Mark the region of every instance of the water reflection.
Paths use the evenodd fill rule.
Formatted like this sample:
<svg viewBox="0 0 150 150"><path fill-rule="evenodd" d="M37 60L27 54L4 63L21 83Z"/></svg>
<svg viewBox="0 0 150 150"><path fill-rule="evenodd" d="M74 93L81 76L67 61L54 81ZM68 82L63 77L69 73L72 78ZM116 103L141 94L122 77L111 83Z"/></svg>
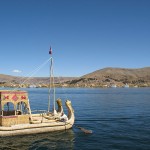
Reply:
<svg viewBox="0 0 150 150"><path fill-rule="evenodd" d="M64 131L62 131L52 132L43 134L27 135L23 136L9 137L1 137L0 140L1 142L0 149L11 150L21 150L19 149L26 150L42 150L59 149L74 149L74 143L75 137L74 133L72 129Z"/></svg>

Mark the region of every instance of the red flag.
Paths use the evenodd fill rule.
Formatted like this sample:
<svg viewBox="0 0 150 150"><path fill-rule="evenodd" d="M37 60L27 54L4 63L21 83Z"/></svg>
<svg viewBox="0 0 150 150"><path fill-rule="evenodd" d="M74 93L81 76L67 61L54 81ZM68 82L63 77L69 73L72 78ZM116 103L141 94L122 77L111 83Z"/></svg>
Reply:
<svg viewBox="0 0 150 150"><path fill-rule="evenodd" d="M49 54L52 55L52 48L50 46Z"/></svg>

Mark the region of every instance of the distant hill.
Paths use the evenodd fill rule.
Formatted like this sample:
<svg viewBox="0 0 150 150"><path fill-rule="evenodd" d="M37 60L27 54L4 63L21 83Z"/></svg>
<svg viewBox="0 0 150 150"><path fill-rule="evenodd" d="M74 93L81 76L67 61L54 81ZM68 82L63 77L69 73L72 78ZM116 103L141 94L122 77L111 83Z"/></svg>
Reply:
<svg viewBox="0 0 150 150"><path fill-rule="evenodd" d="M32 85L32 84L36 85L39 84L43 84L48 85L49 83L49 77L29 77L31 78L26 77L14 76L2 74L0 74L0 84L23 84L21 83L25 84L29 84ZM77 79L74 77L55 77L54 80L56 81L54 82L59 84L69 80Z"/></svg>
<svg viewBox="0 0 150 150"><path fill-rule="evenodd" d="M14 77L9 75L0 74L0 82L6 82L6 80L13 80Z"/></svg>
<svg viewBox="0 0 150 150"><path fill-rule="evenodd" d="M117 68L106 68L95 71L86 75L82 76L84 78L99 78L104 77L108 78L109 77L116 79L125 79L127 78L129 80L134 79L145 78L143 79L147 78L146 79L148 78L149 80L150 74L150 67L145 67L147 68L133 69Z"/></svg>
<svg viewBox="0 0 150 150"><path fill-rule="evenodd" d="M91 87L91 86L96 87L110 86L114 84L121 87L122 85L123 87L126 83L131 85L132 86L150 86L150 67L146 67L144 68L134 69L116 68L107 68L101 69L85 75L78 79L74 80L73 80L70 82L67 83L70 84L78 86L82 86Z"/></svg>
<svg viewBox="0 0 150 150"><path fill-rule="evenodd" d="M71 87L109 87L115 84L116 85L119 87L121 87L127 84L131 87L135 87L133 86L140 87L150 87L150 67L146 67L144 68L135 69L117 68L107 68L101 69L77 78L73 77L55 77L55 82L58 86ZM48 86L49 82L49 77L34 77L30 78L24 77L17 77L8 75L0 74L0 84L2 85L7 84L20 84L22 83L32 85L32 84L39 85Z"/></svg>

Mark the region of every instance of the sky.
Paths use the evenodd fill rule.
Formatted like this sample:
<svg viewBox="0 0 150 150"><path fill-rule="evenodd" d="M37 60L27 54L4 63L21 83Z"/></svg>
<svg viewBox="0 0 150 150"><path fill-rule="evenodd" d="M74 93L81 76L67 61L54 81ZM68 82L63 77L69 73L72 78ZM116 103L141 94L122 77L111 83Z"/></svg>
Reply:
<svg viewBox="0 0 150 150"><path fill-rule="evenodd" d="M150 66L150 0L0 0L0 74L4 74L18 76L34 76L45 77L49 76L49 68L50 62L48 61L50 57L49 52L50 45L52 47L54 64L54 76L75 77L79 77L97 70L108 67L131 68L141 68Z"/></svg>

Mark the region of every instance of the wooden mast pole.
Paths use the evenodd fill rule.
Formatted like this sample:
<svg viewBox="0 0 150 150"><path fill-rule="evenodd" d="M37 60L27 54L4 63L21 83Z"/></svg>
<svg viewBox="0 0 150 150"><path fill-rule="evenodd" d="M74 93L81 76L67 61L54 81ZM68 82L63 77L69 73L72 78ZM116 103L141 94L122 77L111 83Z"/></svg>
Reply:
<svg viewBox="0 0 150 150"><path fill-rule="evenodd" d="M54 77L53 64L52 50L51 46L49 51L50 57L50 73L49 86L49 97L48 108L48 112L50 112L50 96L51 88L53 88L53 113L54 115L58 113L56 112L55 107L55 88Z"/></svg>
<svg viewBox="0 0 150 150"><path fill-rule="evenodd" d="M50 57L50 71L49 84L49 88L48 101L48 114L50 111L50 99L51 85L51 77L52 63L52 58L51 54L52 56L52 51L51 46L49 51Z"/></svg>

